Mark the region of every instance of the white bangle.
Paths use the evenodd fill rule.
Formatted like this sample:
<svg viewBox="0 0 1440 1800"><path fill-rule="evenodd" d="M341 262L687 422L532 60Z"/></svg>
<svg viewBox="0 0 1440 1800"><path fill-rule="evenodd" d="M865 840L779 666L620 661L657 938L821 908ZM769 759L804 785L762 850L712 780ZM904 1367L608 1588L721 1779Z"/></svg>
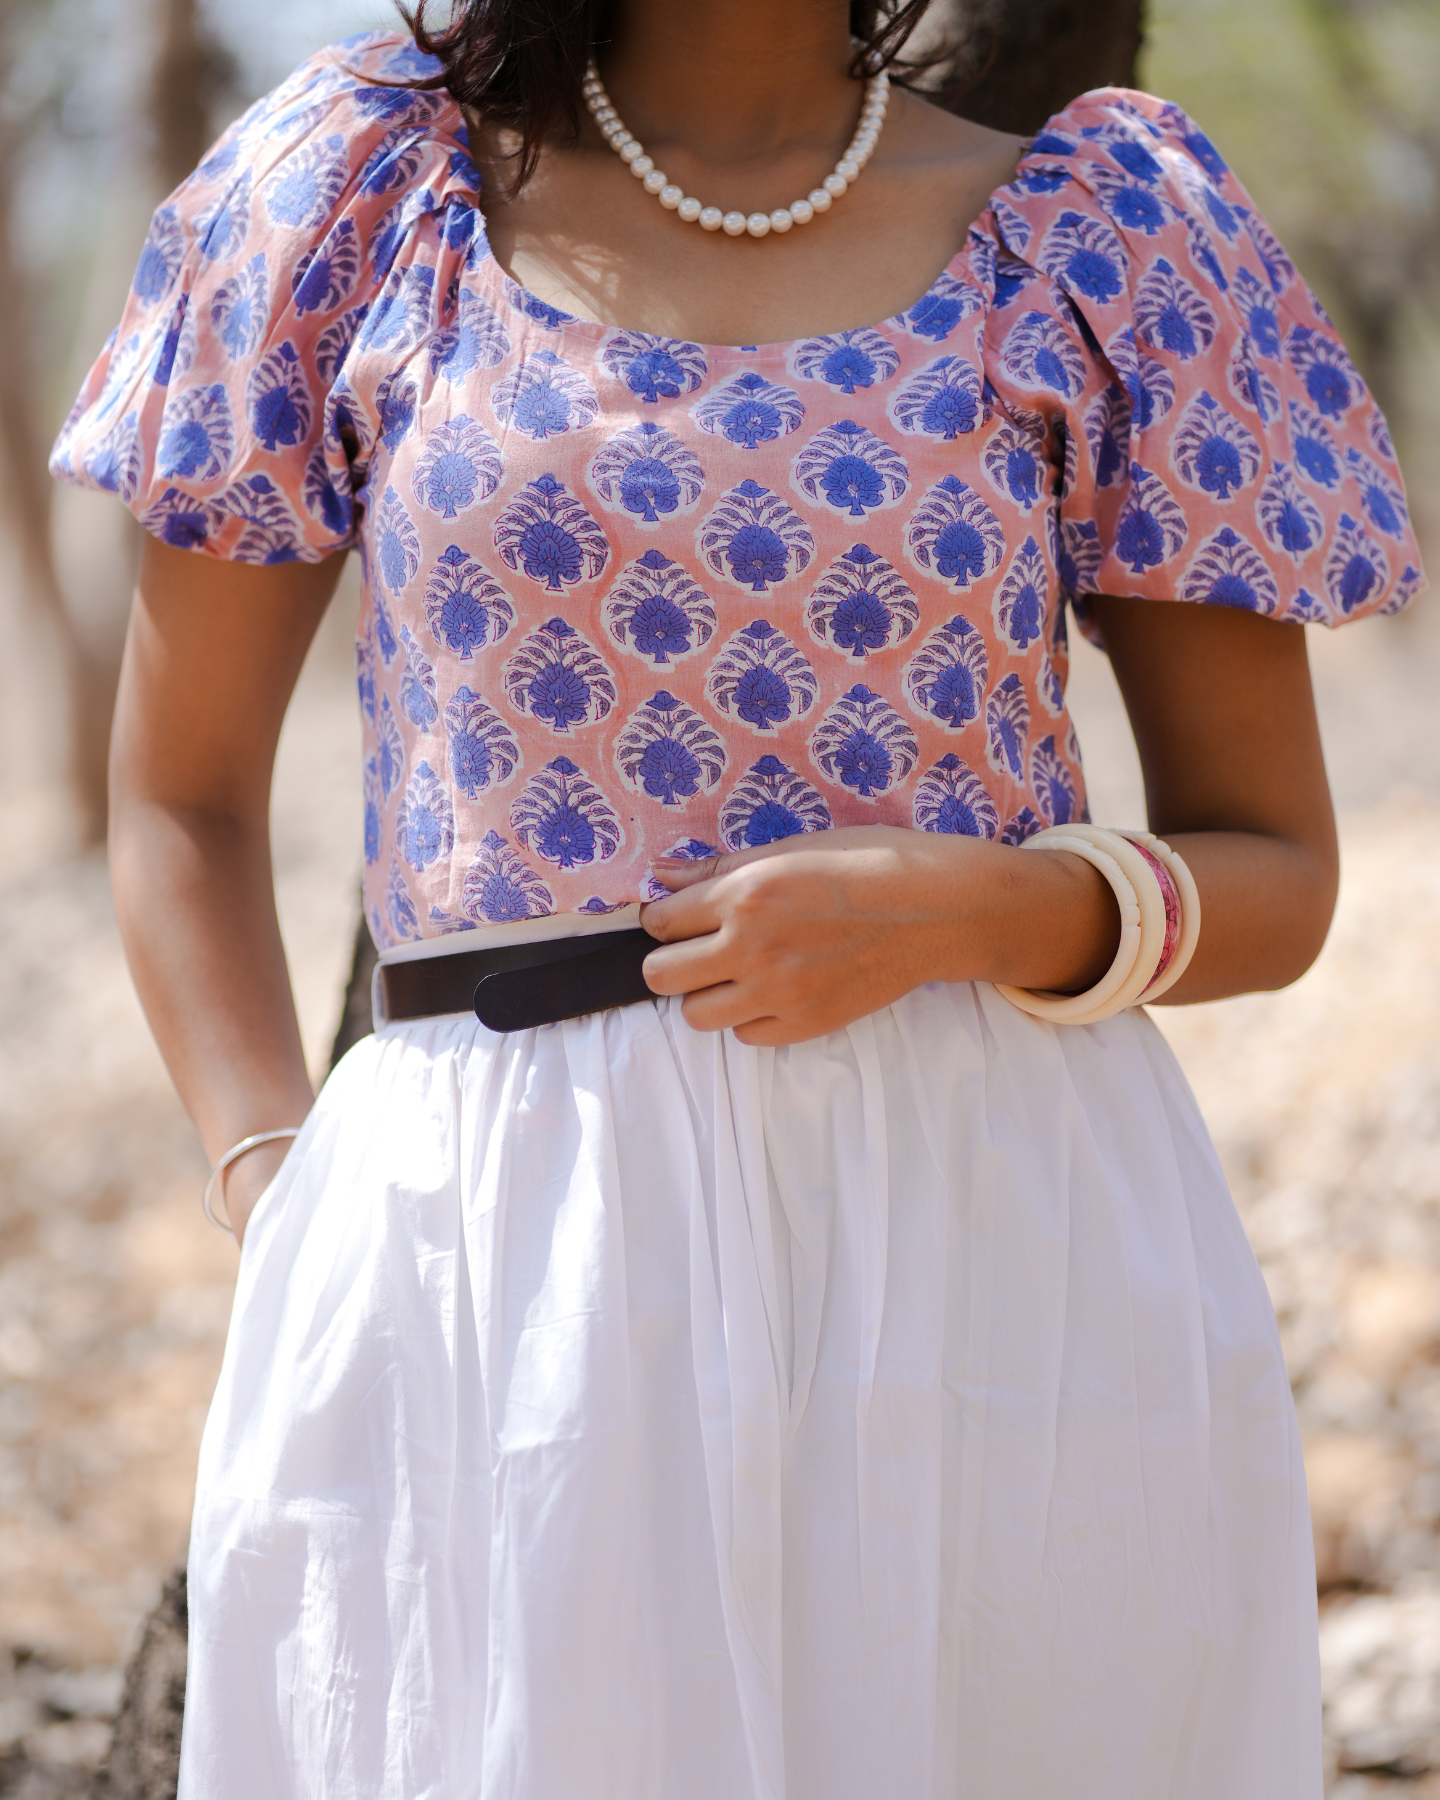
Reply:
<svg viewBox="0 0 1440 1800"><path fill-rule="evenodd" d="M217 1217L212 1207L212 1195L217 1181L221 1181L221 1198L224 1198L223 1176L232 1164L252 1149L269 1142L299 1136L301 1127L271 1130L251 1135L238 1142L221 1157L212 1168L202 1196L202 1206L206 1217L216 1228L234 1236L233 1226Z"/></svg>
<svg viewBox="0 0 1440 1800"><path fill-rule="evenodd" d="M1146 990L1143 997L1147 1004L1157 999L1172 988L1186 971L1195 951L1201 926L1201 905L1197 885L1184 859L1163 840L1148 832L1124 831L1121 835L1145 848L1163 864L1174 883L1181 907L1181 928L1179 940L1169 966Z"/></svg>
<svg viewBox="0 0 1440 1800"><path fill-rule="evenodd" d="M1111 967L1092 988L1076 995L1039 993L1006 984L996 984L997 991L1019 1009L1052 1023L1091 1024L1113 1016L1138 1001L1164 953L1165 909L1158 879L1137 848L1118 832L1087 825L1049 827L1024 841L1022 849L1064 850L1090 861L1109 882L1121 911L1121 938Z"/></svg>

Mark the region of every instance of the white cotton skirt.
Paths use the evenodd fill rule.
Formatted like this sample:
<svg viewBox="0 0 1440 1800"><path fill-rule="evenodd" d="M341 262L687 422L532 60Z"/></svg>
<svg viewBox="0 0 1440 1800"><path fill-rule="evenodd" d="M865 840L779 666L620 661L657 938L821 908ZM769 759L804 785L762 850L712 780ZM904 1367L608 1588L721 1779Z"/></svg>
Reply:
<svg viewBox="0 0 1440 1800"><path fill-rule="evenodd" d="M1094 1027L1051 1027L1019 1013L986 986L932 985L826 1039L774 1051L691 1030L671 1000L500 1037L462 1016L385 1027L340 1065L248 1228L225 1363L203 1442L190 1560L190 1649L180 1800L1319 1800L1321 1769L1314 1571L1298 1433L1269 1299L1187 1084L1154 1024L1138 1010Z"/></svg>

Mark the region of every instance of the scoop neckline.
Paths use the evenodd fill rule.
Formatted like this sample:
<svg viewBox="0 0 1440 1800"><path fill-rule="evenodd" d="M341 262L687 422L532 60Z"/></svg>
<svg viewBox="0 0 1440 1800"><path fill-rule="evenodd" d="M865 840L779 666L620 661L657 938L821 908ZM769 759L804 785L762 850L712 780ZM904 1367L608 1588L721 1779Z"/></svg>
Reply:
<svg viewBox="0 0 1440 1800"><path fill-rule="evenodd" d="M967 241L931 281L925 290L897 311L878 321L829 331L815 331L791 338L746 345L719 345L672 333L648 331L634 325L603 323L562 312L523 286L499 263L488 236L484 233L484 254L475 269L492 271L503 293L499 296L547 334L583 339L597 346L610 336L621 335L694 346L709 360L738 357L774 360L788 355L796 346L813 340L866 332L884 333L887 328L905 330L905 318L934 294L946 276L957 276L980 297L980 311L988 310L988 300L983 285L956 274L957 267L968 258L971 248L970 239L980 221L991 213L998 187L987 199L984 207L967 231ZM528 310L527 302L558 317L553 324L545 323ZM483 232L483 209L480 214Z"/></svg>
<svg viewBox="0 0 1440 1800"><path fill-rule="evenodd" d="M598 346L608 336L618 334L692 345L710 361L726 357L783 358L798 345L816 339L867 331L882 333L888 327L904 329L904 320L971 256L976 232L987 218L994 222L994 203L1017 178L1034 145L1068 108L1046 120L1039 132L1025 136L1013 175L991 189L967 230L962 245L920 294L881 320L828 332L820 331L749 345L719 345L673 334L651 332L632 325L610 325L563 312L524 286L499 263L485 225L483 180L470 155L469 127L462 106L448 90L440 90L453 122L447 134L462 149L475 171L476 209L484 245L484 257L471 267L492 272L501 290L501 298L512 305L517 297L523 303L514 309L557 337L578 337ZM988 311L991 298L981 283L956 275L980 295L981 311ZM558 317L554 324L545 324L529 311L524 301ZM998 230L988 234L998 243Z"/></svg>

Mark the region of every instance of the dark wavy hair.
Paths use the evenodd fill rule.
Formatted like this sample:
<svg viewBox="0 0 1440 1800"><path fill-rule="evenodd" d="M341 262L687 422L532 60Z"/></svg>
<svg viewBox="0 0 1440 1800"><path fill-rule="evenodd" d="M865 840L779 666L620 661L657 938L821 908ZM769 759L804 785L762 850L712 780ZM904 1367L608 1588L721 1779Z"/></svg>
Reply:
<svg viewBox="0 0 1440 1800"><path fill-rule="evenodd" d="M545 140L556 133L577 134L582 114L581 82L595 46L606 41L614 0L461 0L447 26L433 31L424 24L428 0L409 6L400 0L400 10L421 51L440 59L441 74L409 84L422 89L446 89L457 102L514 131L519 137L512 191L520 189L533 173ZM907 61L903 53L911 36L929 9L933 0L850 0L851 32L857 43L850 69L857 77L882 64L903 82L949 60L948 52Z"/></svg>

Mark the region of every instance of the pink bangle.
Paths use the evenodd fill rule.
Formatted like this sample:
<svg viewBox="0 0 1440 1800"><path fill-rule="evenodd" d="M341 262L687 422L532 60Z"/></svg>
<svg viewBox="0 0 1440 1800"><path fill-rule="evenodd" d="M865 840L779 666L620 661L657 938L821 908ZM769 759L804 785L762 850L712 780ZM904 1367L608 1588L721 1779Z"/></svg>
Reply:
<svg viewBox="0 0 1440 1800"><path fill-rule="evenodd" d="M1159 962L1141 997L1141 1003L1167 972L1177 953L1183 928L1183 911L1179 893L1170 871L1145 843L1136 842L1135 846L1153 872L1160 888L1165 910L1165 934Z"/></svg>
<svg viewBox="0 0 1440 1800"><path fill-rule="evenodd" d="M1150 832L1126 831L1122 834L1144 855L1152 869L1158 861L1165 873L1155 870L1158 885L1165 900L1167 940L1164 954L1142 997L1152 1003L1176 985L1188 968L1197 946L1201 925L1201 901L1194 878L1183 858L1163 840ZM1168 941L1170 903L1168 889L1172 885L1177 903L1178 940L1172 949Z"/></svg>

